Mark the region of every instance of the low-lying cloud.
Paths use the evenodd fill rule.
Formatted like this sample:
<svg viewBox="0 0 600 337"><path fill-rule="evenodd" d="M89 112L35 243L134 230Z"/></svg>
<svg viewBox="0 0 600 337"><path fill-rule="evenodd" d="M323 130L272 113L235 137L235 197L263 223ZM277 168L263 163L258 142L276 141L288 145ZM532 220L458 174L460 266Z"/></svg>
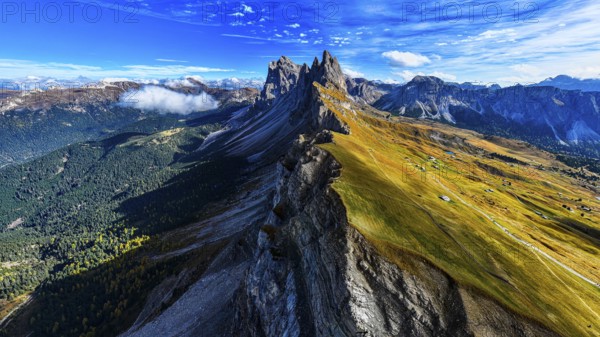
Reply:
<svg viewBox="0 0 600 337"><path fill-rule="evenodd" d="M156 111L162 114L171 113L186 115L194 112L198 112L216 109L219 105L218 101L211 96L203 92L197 95L185 94L176 92L163 87L149 85L141 88L140 90L130 91L122 95L120 101L122 105L148 111Z"/></svg>

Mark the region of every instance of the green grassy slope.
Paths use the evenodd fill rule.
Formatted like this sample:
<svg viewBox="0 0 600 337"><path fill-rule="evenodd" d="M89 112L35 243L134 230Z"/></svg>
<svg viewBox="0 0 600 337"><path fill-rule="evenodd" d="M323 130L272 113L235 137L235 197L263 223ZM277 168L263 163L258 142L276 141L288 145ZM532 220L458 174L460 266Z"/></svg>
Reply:
<svg viewBox="0 0 600 337"><path fill-rule="evenodd" d="M343 167L341 178L332 185L347 206L349 221L389 259L405 268L410 268L410 256L420 256L443 270L464 287L484 294L514 312L540 323L564 336L598 336L600 332L600 288L592 283L600 284L600 202L591 187L582 187L588 183L560 173L567 168L549 155L525 144L498 138L487 139L476 133L438 124L404 120L392 122L373 117L355 106L341 93L317 85L329 108L350 127L351 135L335 134L334 142L321 146L333 154ZM441 196L449 196L450 202L442 200Z"/></svg>

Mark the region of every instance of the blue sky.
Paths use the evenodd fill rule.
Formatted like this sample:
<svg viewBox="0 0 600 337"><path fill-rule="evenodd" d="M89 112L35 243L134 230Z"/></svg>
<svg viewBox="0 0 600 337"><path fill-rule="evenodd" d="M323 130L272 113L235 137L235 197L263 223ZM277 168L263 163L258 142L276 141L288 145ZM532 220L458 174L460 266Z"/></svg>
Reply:
<svg viewBox="0 0 600 337"><path fill-rule="evenodd" d="M600 3L591 0L559 1L508 1L486 2L458 1L313 1L221 1L118 1L1 2L0 7L0 29L2 36L0 55L0 78L22 78L28 76L45 76L66 79L82 76L93 78L173 78L189 75L197 75L208 79L265 77L267 62L285 54L298 63L310 62L326 48L336 55L347 74L375 79L403 82L418 74L434 75L450 81L498 82L504 85L535 82L551 76L566 74L582 78L600 78Z"/></svg>

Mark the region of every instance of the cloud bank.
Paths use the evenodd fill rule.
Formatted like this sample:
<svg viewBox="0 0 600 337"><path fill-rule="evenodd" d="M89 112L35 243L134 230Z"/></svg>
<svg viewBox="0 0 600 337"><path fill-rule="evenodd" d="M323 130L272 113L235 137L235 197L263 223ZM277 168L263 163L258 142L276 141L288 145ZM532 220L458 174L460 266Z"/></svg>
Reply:
<svg viewBox="0 0 600 337"><path fill-rule="evenodd" d="M209 73L216 73L233 72L235 69L230 69L191 65L174 64L162 65L125 65L114 68L108 68L78 64L52 62L46 63L28 60L8 59L4 59L0 58L0 73L3 78L22 78L33 75L38 76L61 78L74 78L79 76L83 76L96 79L120 77L125 78L159 78L176 77Z"/></svg>
<svg viewBox="0 0 600 337"><path fill-rule="evenodd" d="M344 74L352 78L365 78L365 74L361 72L355 70L347 66L343 65L342 66L342 70Z"/></svg>
<svg viewBox="0 0 600 337"><path fill-rule="evenodd" d="M387 59L391 66L405 67L418 67L432 62L427 56L419 54L408 52L403 52L395 50L393 51L389 51L382 53L382 56Z"/></svg>
<svg viewBox="0 0 600 337"><path fill-rule="evenodd" d="M122 95L120 101L121 105L135 108L147 111L156 111L162 114L171 113L186 115L195 112L205 111L218 108L219 104L213 97L205 93L197 95L188 95L170 90L163 87L155 86L143 86L140 90L130 91Z"/></svg>

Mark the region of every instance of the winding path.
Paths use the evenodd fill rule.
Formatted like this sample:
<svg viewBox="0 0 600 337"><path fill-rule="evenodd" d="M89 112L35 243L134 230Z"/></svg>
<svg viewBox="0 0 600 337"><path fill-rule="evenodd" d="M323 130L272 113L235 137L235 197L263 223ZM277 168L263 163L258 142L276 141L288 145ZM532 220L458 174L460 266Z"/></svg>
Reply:
<svg viewBox="0 0 600 337"><path fill-rule="evenodd" d="M436 177L432 180L434 180L445 190L466 206L478 212L490 221L509 237L515 241L536 252L545 257L549 260L573 275L590 284L597 288L600 288L600 284L588 278L571 268L527 241L519 238L512 233L505 227L500 224L492 217L472 204L468 203L445 185ZM369 154L372 159L382 171L388 180L397 187L401 189L387 174L382 168L382 164L373 156L374 149L370 148L368 150Z"/></svg>
<svg viewBox="0 0 600 337"><path fill-rule="evenodd" d="M600 289L600 283L595 282L579 273L542 250L530 243L524 240L519 238L512 233L505 227L500 224L492 217L478 208L471 204L466 202L459 196L446 186L437 178L433 179L448 192L454 196L458 200L465 205L476 211L481 214L489 220L495 225L499 228L508 236L515 241L540 254L575 276Z"/></svg>

